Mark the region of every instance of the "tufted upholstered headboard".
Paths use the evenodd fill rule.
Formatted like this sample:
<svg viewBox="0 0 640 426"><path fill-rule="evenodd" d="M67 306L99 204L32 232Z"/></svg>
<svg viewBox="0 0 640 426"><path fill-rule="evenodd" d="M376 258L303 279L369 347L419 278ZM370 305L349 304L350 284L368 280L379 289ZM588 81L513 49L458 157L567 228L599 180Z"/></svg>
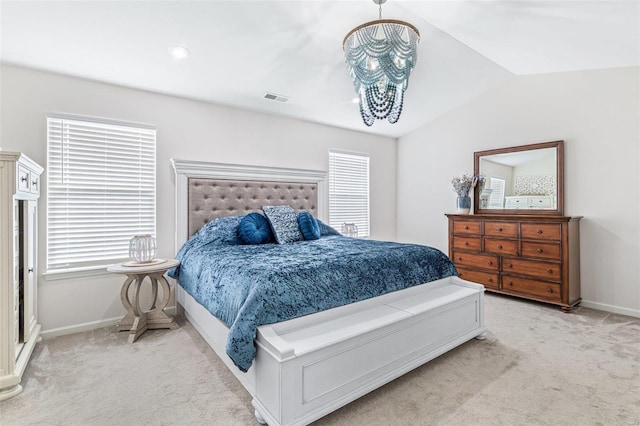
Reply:
<svg viewBox="0 0 640 426"><path fill-rule="evenodd" d="M260 211L263 205L291 205L296 211L309 210L320 219L327 220L326 172L314 170L281 168L201 162L171 159L176 178L176 252L190 236L207 222L218 217L234 215L242 215L255 211Z"/></svg>
<svg viewBox="0 0 640 426"><path fill-rule="evenodd" d="M290 205L297 211L305 210L310 211L317 217L317 183L271 182L240 180L190 178L188 182L188 234L192 235L205 224L212 219L225 216L240 215L245 215L251 212L261 212L261 207L265 205Z"/></svg>

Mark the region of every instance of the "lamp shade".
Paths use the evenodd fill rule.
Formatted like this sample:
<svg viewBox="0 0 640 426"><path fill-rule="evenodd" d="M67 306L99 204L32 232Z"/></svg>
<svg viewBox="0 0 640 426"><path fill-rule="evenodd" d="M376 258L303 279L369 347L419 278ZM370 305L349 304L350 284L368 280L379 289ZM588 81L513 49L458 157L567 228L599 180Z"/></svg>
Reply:
<svg viewBox="0 0 640 426"><path fill-rule="evenodd" d="M404 94L408 86L409 78L417 60L417 45L419 41L419 31L412 25L404 21L380 19L360 25L349 32L343 41L343 45L348 72L353 82L355 90L359 97L360 111L363 121L367 126L371 126L376 119L386 119L391 123L397 123L403 108Z"/></svg>

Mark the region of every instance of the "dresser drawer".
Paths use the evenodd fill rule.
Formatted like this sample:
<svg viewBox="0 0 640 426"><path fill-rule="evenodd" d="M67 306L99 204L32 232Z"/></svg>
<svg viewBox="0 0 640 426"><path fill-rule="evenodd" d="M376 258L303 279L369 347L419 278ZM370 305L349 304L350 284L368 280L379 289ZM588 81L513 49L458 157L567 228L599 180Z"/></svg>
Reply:
<svg viewBox="0 0 640 426"><path fill-rule="evenodd" d="M561 237L561 224L548 224L526 223L521 223L521 238L526 239L549 240L560 241Z"/></svg>
<svg viewBox="0 0 640 426"><path fill-rule="evenodd" d="M561 260L561 245L556 243L533 242L523 241L521 248L521 257L531 257L549 259L557 260Z"/></svg>
<svg viewBox="0 0 640 426"><path fill-rule="evenodd" d="M524 260L516 258L503 258L502 267L503 272L511 273L530 276L544 279L560 281L561 277L561 264L549 262L530 260Z"/></svg>
<svg viewBox="0 0 640 426"><path fill-rule="evenodd" d="M538 281L506 275L502 275L502 289L534 296L552 301L561 301L560 285L552 283Z"/></svg>
<svg viewBox="0 0 640 426"><path fill-rule="evenodd" d="M527 196L509 196L505 198L505 209L527 209L529 205L529 200Z"/></svg>
<svg viewBox="0 0 640 426"><path fill-rule="evenodd" d="M453 260L455 265L461 265L479 268L484 269L488 269L498 271L498 256L490 255L477 254L467 253L456 251L453 256Z"/></svg>
<svg viewBox="0 0 640 426"><path fill-rule="evenodd" d="M517 224L512 222L504 222L486 221L484 224L484 236L505 237L509 237L513 238L517 237Z"/></svg>
<svg viewBox="0 0 640 426"><path fill-rule="evenodd" d="M477 221L455 220L453 223L453 230L454 234L461 234L480 235L481 222Z"/></svg>
<svg viewBox="0 0 640 426"><path fill-rule="evenodd" d="M539 208L537 209L552 208L553 206L553 200L551 197L547 196L531 196L529 199L529 204L531 208Z"/></svg>
<svg viewBox="0 0 640 426"><path fill-rule="evenodd" d="M516 256L518 251L518 242L515 240L505 240L485 238L485 247L484 251L488 253L492 253L504 255L509 255Z"/></svg>
<svg viewBox="0 0 640 426"><path fill-rule="evenodd" d="M457 268L459 277L465 280L470 281L481 284L488 288L499 289L499 276L497 273L493 273L485 272L463 268Z"/></svg>
<svg viewBox="0 0 640 426"><path fill-rule="evenodd" d="M479 252L481 249L481 241L480 237L471 237L453 236L453 248L455 249L470 250Z"/></svg>

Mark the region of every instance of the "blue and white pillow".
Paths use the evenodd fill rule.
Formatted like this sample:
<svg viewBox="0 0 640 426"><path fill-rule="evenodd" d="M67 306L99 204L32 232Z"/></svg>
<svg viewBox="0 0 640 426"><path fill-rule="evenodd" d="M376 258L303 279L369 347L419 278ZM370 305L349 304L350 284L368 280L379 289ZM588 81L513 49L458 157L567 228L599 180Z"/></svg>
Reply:
<svg viewBox="0 0 640 426"><path fill-rule="evenodd" d="M296 213L292 207L287 205L283 205L281 206L263 206L262 209L270 223L272 230L277 242L280 244L284 244L299 241L303 241L304 239L299 227Z"/></svg>

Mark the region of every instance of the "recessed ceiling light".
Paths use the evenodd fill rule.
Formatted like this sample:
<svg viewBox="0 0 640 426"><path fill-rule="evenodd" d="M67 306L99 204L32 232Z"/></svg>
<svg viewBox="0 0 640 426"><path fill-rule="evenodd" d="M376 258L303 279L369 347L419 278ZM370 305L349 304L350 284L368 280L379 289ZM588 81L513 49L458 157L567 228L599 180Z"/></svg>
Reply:
<svg viewBox="0 0 640 426"><path fill-rule="evenodd" d="M183 46L179 46L177 45L169 48L169 52L174 59L182 59L187 58L190 54L189 50Z"/></svg>

